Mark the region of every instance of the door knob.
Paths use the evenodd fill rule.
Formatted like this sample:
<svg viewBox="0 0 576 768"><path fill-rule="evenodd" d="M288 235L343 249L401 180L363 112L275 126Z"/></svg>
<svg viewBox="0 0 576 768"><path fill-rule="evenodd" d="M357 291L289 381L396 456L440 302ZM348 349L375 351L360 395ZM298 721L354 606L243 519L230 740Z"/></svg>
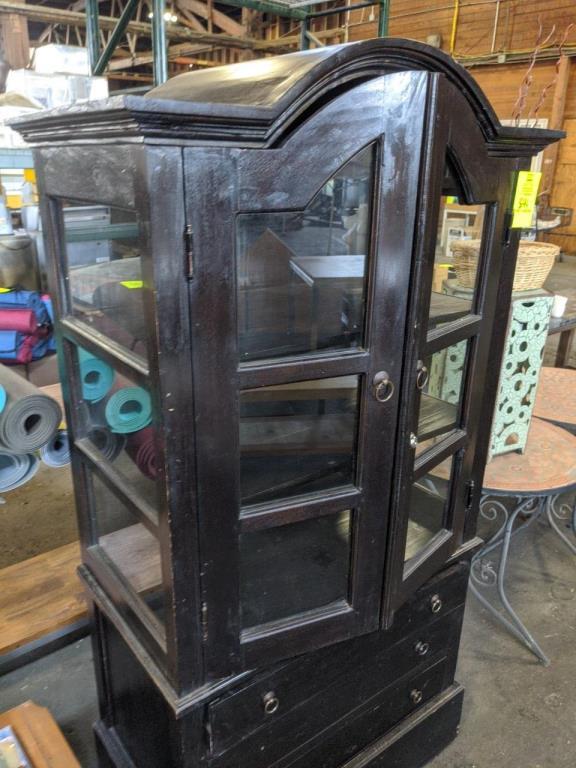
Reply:
<svg viewBox="0 0 576 768"><path fill-rule="evenodd" d="M381 403L387 402L393 396L395 389L394 384L386 371L379 371L374 377L372 386L373 388L373 394L376 400Z"/></svg>

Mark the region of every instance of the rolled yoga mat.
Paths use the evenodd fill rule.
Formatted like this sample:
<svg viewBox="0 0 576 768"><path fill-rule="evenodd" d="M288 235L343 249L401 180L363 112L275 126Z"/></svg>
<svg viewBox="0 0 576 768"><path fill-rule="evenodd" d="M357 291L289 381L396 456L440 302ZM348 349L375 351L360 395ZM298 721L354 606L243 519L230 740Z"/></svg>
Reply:
<svg viewBox="0 0 576 768"><path fill-rule="evenodd" d="M5 309L30 309L35 313L38 324L43 324L50 323L50 317L46 307L41 298L40 294L34 291L18 290L12 290L0 294L0 310Z"/></svg>
<svg viewBox="0 0 576 768"><path fill-rule="evenodd" d="M157 479L156 449L155 444L155 435L153 427L146 427L146 428L131 434L127 437L126 451L130 457L145 476L152 480Z"/></svg>
<svg viewBox="0 0 576 768"><path fill-rule="evenodd" d="M70 450L68 432L64 429L60 429L52 439L44 446L40 450L40 457L45 464L52 468L59 468L70 464Z"/></svg>
<svg viewBox="0 0 576 768"><path fill-rule="evenodd" d="M94 355L83 348L79 347L78 352L82 385L82 394L84 399L90 402L97 402L103 399L108 393L112 387L115 375L112 367Z"/></svg>
<svg viewBox="0 0 576 768"><path fill-rule="evenodd" d="M117 458L124 448L126 440L124 436L111 432L108 426L100 425L94 425L89 432L89 437L91 441L102 454L104 458L113 461Z"/></svg>
<svg viewBox="0 0 576 768"><path fill-rule="evenodd" d="M13 490L27 483L36 473L39 467L39 459L33 454L17 455L0 451L0 493Z"/></svg>
<svg viewBox="0 0 576 768"><path fill-rule="evenodd" d="M0 385L4 388L6 395L6 405L0 416L0 445L12 452L21 454L28 453L39 449L53 438L62 419L62 412L58 403L52 398L42 393L39 389L4 365L0 365Z"/></svg>
<svg viewBox="0 0 576 768"><path fill-rule="evenodd" d="M36 332L38 324L35 312L30 309L15 309L0 309L0 331L15 331L26 334L32 334Z"/></svg>
<svg viewBox="0 0 576 768"><path fill-rule="evenodd" d="M136 386L128 386L117 389L107 400L105 411L106 420L113 433L128 434L142 430L150 424L152 419L152 411L150 395L143 388Z"/></svg>

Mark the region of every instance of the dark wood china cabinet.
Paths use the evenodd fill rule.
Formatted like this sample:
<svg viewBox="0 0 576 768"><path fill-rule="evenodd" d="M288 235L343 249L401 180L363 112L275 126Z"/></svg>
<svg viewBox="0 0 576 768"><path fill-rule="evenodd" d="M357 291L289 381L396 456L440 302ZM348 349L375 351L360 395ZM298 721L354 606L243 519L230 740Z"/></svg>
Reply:
<svg viewBox="0 0 576 768"><path fill-rule="evenodd" d="M68 419L73 435L73 468L83 551L80 573L92 603L101 717L95 728L102 766L149 768L414 768L425 764L456 735L463 690L454 680L469 561L476 546L475 524L510 298L518 235L509 225L517 173L559 133L502 127L471 77L443 53L413 42L380 39L185 74L140 97L123 96L19 120L18 128L34 145L57 311ZM465 299L446 292L440 276L447 257L446 205L469 208L482 242L475 289ZM68 256L77 217L94 222L79 255Z"/></svg>

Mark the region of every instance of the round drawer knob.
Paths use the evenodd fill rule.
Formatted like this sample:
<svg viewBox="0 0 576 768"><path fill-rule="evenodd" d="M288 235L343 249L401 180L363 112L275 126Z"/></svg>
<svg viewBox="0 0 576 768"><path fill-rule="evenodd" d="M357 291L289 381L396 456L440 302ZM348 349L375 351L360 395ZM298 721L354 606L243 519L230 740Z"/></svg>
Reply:
<svg viewBox="0 0 576 768"><path fill-rule="evenodd" d="M262 696L264 711L266 715L271 715L278 711L280 704L279 700L274 692L268 692Z"/></svg>
<svg viewBox="0 0 576 768"><path fill-rule="evenodd" d="M410 694L410 697L413 704L417 705L421 703L423 699L423 693L421 690L417 689L413 689Z"/></svg>
<svg viewBox="0 0 576 768"><path fill-rule="evenodd" d="M441 598L437 595L432 596L430 604L432 613L437 614L442 610L443 604Z"/></svg>
<svg viewBox="0 0 576 768"><path fill-rule="evenodd" d="M424 656L428 654L429 650L429 644L426 642L422 641L418 641L416 645L415 644L415 649L416 653L420 656Z"/></svg>

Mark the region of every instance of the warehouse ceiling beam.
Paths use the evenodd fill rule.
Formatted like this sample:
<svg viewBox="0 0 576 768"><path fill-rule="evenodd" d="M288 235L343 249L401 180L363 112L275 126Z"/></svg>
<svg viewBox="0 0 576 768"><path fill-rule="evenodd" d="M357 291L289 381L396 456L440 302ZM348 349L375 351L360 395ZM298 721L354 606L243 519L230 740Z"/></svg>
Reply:
<svg viewBox="0 0 576 768"><path fill-rule="evenodd" d="M177 0L176 6L178 11L186 11L207 20L211 17L214 23L225 32L234 35L241 36L245 33L244 26L215 8L209 9L207 4L198 0Z"/></svg>
<svg viewBox="0 0 576 768"><path fill-rule="evenodd" d="M86 27L86 18L84 13L44 6L21 3L10 0L0 0L0 13L10 13L24 16L33 21L82 27ZM166 38L172 40L184 40L222 47L237 47L247 49L252 49L258 41L248 38L205 32L197 32L178 25L170 25L166 30ZM127 26L127 31L145 36L152 37L152 24L138 21L130 21ZM99 16L99 29L114 30L119 19L106 16Z"/></svg>

